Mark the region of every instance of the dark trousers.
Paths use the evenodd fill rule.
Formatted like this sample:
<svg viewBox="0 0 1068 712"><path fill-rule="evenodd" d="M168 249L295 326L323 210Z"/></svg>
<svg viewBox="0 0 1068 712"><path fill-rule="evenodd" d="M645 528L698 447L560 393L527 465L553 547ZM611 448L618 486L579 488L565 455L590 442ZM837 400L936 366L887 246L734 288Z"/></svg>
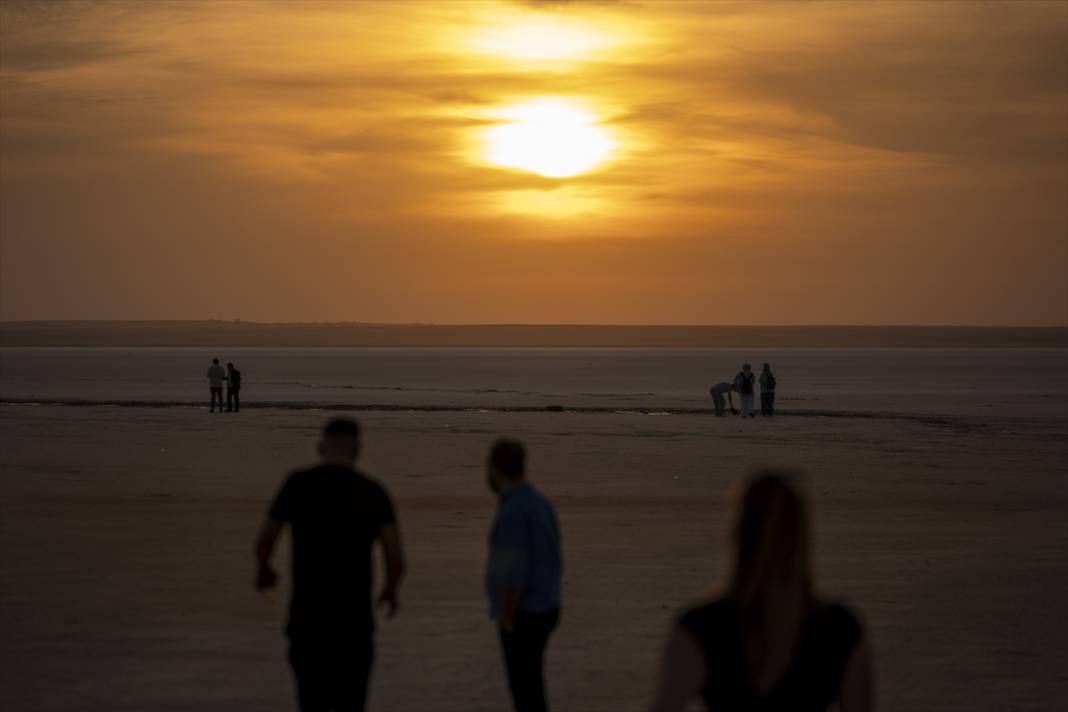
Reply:
<svg viewBox="0 0 1068 712"><path fill-rule="evenodd" d="M216 402L217 400L220 411L223 409L223 396L221 387L210 387L210 394L211 402L210 408L213 413L214 411Z"/></svg>
<svg viewBox="0 0 1068 712"><path fill-rule="evenodd" d="M714 403L715 415L718 416L722 416L725 414L726 406L726 402L722 394L710 390L711 395Z"/></svg>
<svg viewBox="0 0 1068 712"><path fill-rule="evenodd" d="M765 416L770 416L774 415L774 407L775 395L774 391L766 392L761 391L761 414Z"/></svg>
<svg viewBox="0 0 1068 712"><path fill-rule="evenodd" d="M500 635L503 654L507 668L509 684L516 712L546 712L548 708L545 695L543 670L544 666L544 653L549 637L559 621L559 609L545 612L535 613L521 611L517 612L513 630L507 633L502 630Z"/></svg>
<svg viewBox="0 0 1068 712"><path fill-rule="evenodd" d="M289 658L296 682L298 704L301 712L363 712L368 690L368 682L373 661L373 642L371 636L338 643L325 644L292 640L289 649Z"/></svg>
<svg viewBox="0 0 1068 712"><path fill-rule="evenodd" d="M236 388L227 388L227 410L240 411L240 401L239 397L240 387Z"/></svg>

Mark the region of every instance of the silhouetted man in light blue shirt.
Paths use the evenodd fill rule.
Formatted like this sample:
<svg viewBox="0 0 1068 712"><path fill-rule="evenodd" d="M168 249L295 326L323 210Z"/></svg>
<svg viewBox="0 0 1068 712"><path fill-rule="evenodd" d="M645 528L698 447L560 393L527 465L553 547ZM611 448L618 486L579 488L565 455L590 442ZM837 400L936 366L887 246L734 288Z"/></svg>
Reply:
<svg viewBox="0 0 1068 712"><path fill-rule="evenodd" d="M561 582L562 564L559 527L555 511L549 500L525 480L525 448L517 440L500 440L491 449L488 465L489 486L499 496L499 506L490 534L485 581L491 617L498 622L501 644L516 712L544 712L548 707L545 696L543 672L544 652L549 638L559 619L561 600Z"/></svg>

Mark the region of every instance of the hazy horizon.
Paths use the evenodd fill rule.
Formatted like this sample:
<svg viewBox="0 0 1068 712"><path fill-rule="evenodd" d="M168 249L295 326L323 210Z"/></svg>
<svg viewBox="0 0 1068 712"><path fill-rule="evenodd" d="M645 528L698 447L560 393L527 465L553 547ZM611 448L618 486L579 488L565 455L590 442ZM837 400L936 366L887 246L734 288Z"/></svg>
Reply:
<svg viewBox="0 0 1068 712"><path fill-rule="evenodd" d="M0 324L71 324L116 323L235 324L275 326L294 325L306 326L327 325L389 326L470 326L487 327L500 326L539 327L546 326L579 327L680 328L764 328L768 329L785 328L861 328L884 329L906 328L929 329L982 329L1001 330L1024 329L1068 329L1068 324L1042 324L1034 323L1012 324L956 323L785 323L667 323L551 321L539 322L471 321L424 321L318 320L262 320L237 318L196 317L176 319L132 319L128 318L82 319L2 319Z"/></svg>
<svg viewBox="0 0 1068 712"><path fill-rule="evenodd" d="M1065 348L1068 344L1068 327L889 326L813 325L802 326L716 325L448 324L381 324L352 322L274 323L217 321L146 321L0 322L0 347L209 347L254 347L273 348L329 347L524 348L550 347L569 348L735 348L758 347L785 348L920 348L943 347L980 348Z"/></svg>

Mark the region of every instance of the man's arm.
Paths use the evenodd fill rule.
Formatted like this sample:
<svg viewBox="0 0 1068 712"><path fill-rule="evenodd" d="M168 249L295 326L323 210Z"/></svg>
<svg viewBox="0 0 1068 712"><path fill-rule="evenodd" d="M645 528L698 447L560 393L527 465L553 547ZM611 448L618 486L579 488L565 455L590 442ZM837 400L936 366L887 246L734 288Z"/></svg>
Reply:
<svg viewBox="0 0 1068 712"><path fill-rule="evenodd" d="M493 589L500 592L499 626L506 632L512 632L526 582L528 567L528 553L530 546L530 534L525 520L520 516L514 514L500 519L495 534L495 539L491 544L490 576L494 582Z"/></svg>
<svg viewBox="0 0 1068 712"><path fill-rule="evenodd" d="M255 550L257 566L257 571L254 585L259 591L273 587L277 580L277 575L270 565L270 558L278 538L284 525L283 521L268 517L263 524L256 542Z"/></svg>
<svg viewBox="0 0 1068 712"><path fill-rule="evenodd" d="M406 569L405 557L398 527L396 522L390 522L382 525L379 533L385 560L386 582L379 598L379 605L388 605L387 618L392 618L399 608L398 595L398 589Z"/></svg>
<svg viewBox="0 0 1068 712"><path fill-rule="evenodd" d="M504 542L503 563L501 580L503 591L501 595L500 624L503 631L512 632L526 580L528 565L528 550L530 545L520 525L513 522L508 526L502 527L502 532L510 538Z"/></svg>
<svg viewBox="0 0 1068 712"><path fill-rule="evenodd" d="M874 708L874 683L870 656L865 642L862 638L854 648L849 657L843 676L840 693L840 709L844 712L871 712Z"/></svg>
<svg viewBox="0 0 1068 712"><path fill-rule="evenodd" d="M516 590L507 590L502 594L500 626L502 630L509 633L513 631L516 615L518 611L521 596L521 592Z"/></svg>

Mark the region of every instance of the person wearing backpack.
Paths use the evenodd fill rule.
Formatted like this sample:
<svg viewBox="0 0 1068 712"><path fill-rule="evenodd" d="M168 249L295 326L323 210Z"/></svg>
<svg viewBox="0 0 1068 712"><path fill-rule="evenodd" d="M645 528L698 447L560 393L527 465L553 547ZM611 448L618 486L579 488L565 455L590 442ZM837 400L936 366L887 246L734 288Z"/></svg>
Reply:
<svg viewBox="0 0 1068 712"><path fill-rule="evenodd" d="M755 413L753 413L755 374L752 372L750 364L744 363L740 372L735 376L734 389L740 396L740 415L743 417L755 417Z"/></svg>
<svg viewBox="0 0 1068 712"><path fill-rule="evenodd" d="M759 381L761 388L761 416L774 416L774 408L776 379L768 363L764 363L762 369Z"/></svg>

